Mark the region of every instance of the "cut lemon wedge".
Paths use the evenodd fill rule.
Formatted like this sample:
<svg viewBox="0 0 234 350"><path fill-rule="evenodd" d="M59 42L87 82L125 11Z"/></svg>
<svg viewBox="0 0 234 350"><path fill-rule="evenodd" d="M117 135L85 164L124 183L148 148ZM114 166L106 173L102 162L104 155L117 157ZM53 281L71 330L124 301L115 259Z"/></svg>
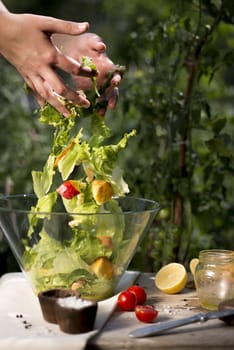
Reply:
<svg viewBox="0 0 234 350"><path fill-rule="evenodd" d="M161 268L157 273L155 277L155 284L158 289L165 293L170 294L174 294L180 292L185 287L188 277L185 267L181 264L177 263L169 263Z"/></svg>
<svg viewBox="0 0 234 350"><path fill-rule="evenodd" d="M191 259L191 260L189 264L189 267L192 274L194 275L196 267L199 262L199 259L198 258L195 258Z"/></svg>

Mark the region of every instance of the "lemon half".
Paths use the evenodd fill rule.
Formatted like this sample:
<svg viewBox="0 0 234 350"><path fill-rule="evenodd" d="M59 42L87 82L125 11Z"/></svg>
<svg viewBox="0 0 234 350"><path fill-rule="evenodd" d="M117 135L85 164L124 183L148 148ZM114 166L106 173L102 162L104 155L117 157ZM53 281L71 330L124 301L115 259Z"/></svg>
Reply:
<svg viewBox="0 0 234 350"><path fill-rule="evenodd" d="M186 284L188 277L188 275L185 268L182 264L176 263L169 263L161 268L157 273L155 277L155 284L158 289L165 293L170 294L174 294L179 292L182 291Z"/></svg>
<svg viewBox="0 0 234 350"><path fill-rule="evenodd" d="M198 258L195 258L191 259L191 260L189 264L189 267L192 274L194 275L196 267L199 262L199 259Z"/></svg>

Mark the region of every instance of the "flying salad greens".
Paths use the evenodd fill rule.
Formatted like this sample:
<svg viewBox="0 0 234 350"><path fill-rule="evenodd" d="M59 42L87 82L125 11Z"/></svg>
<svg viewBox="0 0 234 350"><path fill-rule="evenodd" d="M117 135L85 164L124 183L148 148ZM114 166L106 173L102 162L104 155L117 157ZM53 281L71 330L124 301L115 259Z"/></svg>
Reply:
<svg viewBox="0 0 234 350"><path fill-rule="evenodd" d="M118 261L122 263L125 258L124 247L130 243L123 239L124 223L124 216L114 214L123 212L115 197L126 195L129 191L128 186L123 178L123 173L117 164L119 152L126 148L130 137L135 136L135 130L124 135L117 144L108 144L112 132L105 123L104 117L98 114L99 103L97 98L108 86L113 75L113 71L105 86L97 90L95 78L93 79L94 91L89 110L83 110L60 96L60 101L65 104L71 114L67 119L47 103L40 111L40 122L51 126L55 129L51 151L45 164L41 171L32 171L33 186L36 197L36 205L32 207L28 217L29 227L23 259L25 269L29 274L36 293L45 290L56 288L71 288L79 291L82 296L99 300L112 295L116 279L124 272L118 270ZM83 118L89 119L90 125L85 128L78 127ZM85 59L85 64L95 68L91 60ZM58 214L65 211L68 215ZM112 212L113 215L105 215Z"/></svg>

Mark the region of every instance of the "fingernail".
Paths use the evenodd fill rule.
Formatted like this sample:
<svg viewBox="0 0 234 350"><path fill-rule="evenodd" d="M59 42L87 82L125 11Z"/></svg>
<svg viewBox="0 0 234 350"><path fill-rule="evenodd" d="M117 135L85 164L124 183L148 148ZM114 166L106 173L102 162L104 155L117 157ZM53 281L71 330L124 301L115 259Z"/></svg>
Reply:
<svg viewBox="0 0 234 350"><path fill-rule="evenodd" d="M93 71L91 67L87 66L82 66L82 70L88 73L91 73Z"/></svg>
<svg viewBox="0 0 234 350"><path fill-rule="evenodd" d="M97 76L98 74L98 72L87 66L82 66L81 69L82 67L82 71L80 71L80 75L85 76L83 77Z"/></svg>
<svg viewBox="0 0 234 350"><path fill-rule="evenodd" d="M64 112L63 115L64 117L68 118L71 114L72 113Z"/></svg>
<svg viewBox="0 0 234 350"><path fill-rule="evenodd" d="M85 30L89 28L89 23L87 22L83 22L79 23L79 29L81 30Z"/></svg>
<svg viewBox="0 0 234 350"><path fill-rule="evenodd" d="M88 108L90 105L90 103L86 100L81 102L80 103L79 105L84 108Z"/></svg>
<svg viewBox="0 0 234 350"><path fill-rule="evenodd" d="M66 56L67 59L78 67L82 66L81 65L79 62L72 57L68 56Z"/></svg>
<svg viewBox="0 0 234 350"><path fill-rule="evenodd" d="M119 74L115 74L112 79L111 82L111 86L116 87L118 86L121 81L121 76Z"/></svg>
<svg viewBox="0 0 234 350"><path fill-rule="evenodd" d="M78 93L79 97L79 101L77 105L80 107L87 108L90 106L90 102L89 101L85 96L86 95L82 96L80 95L82 94Z"/></svg>
<svg viewBox="0 0 234 350"><path fill-rule="evenodd" d="M96 51L100 53L100 54L105 52L106 50L106 46L103 42L99 42L97 46Z"/></svg>

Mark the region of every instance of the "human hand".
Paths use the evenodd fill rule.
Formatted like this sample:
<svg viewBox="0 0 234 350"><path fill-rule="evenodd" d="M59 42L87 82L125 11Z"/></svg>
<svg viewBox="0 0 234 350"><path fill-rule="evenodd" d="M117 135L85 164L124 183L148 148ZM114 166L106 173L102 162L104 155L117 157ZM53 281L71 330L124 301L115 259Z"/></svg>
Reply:
<svg viewBox="0 0 234 350"><path fill-rule="evenodd" d="M118 92L118 86L121 80L121 73L118 68L108 57L106 53L106 46L98 35L91 33L85 33L78 36L74 36L59 34L54 34L52 37L54 44L66 55L71 57L80 62L82 61L82 57L86 56L92 59L92 61L96 67L98 72L97 77L97 87L102 87L107 81L109 77L109 73L113 75L108 86L98 100L101 106L98 114L104 115L107 108L114 109L118 99L119 90ZM71 75L76 85L77 91L81 90L85 91L93 89L92 80L86 77Z"/></svg>
<svg viewBox="0 0 234 350"><path fill-rule="evenodd" d="M89 102L84 95L74 91L67 85L63 81L54 69L59 68L74 76L78 75L82 75L90 77L95 73L89 68L84 68L75 60L65 55L52 44L51 37L51 33L63 33L71 35L79 35L87 31L89 26L87 22L81 23L77 23L60 20L51 17L47 17L28 14L13 14L7 11L0 11L0 27L1 31L0 42L0 53L12 64L13 64L22 76L28 86L34 94L39 104L42 105L47 101L59 111L65 115L70 114L64 105L58 100L57 96L61 95L75 104L85 107L89 107Z"/></svg>

